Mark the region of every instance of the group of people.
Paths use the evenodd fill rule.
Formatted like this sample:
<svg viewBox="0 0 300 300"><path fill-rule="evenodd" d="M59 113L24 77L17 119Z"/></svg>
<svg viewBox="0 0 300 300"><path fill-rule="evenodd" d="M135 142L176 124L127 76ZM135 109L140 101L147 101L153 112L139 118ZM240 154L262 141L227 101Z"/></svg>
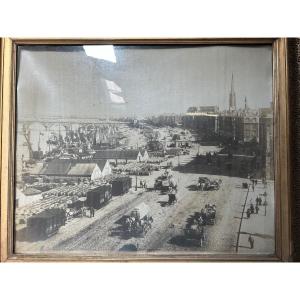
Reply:
<svg viewBox="0 0 300 300"><path fill-rule="evenodd" d="M261 197L259 196L257 196L255 201L256 203L255 208L252 202L250 203L250 207L248 208L246 212L248 220L250 218L251 214L258 214L260 207L261 205L266 206L267 204L266 200L263 202ZM266 191L263 195L266 197Z"/></svg>
<svg viewBox="0 0 300 300"><path fill-rule="evenodd" d="M145 188L146 190L147 186L146 180L140 180L140 186L141 188Z"/></svg>
<svg viewBox="0 0 300 300"><path fill-rule="evenodd" d="M257 201L256 202L255 208L253 204L254 203L250 203L250 207L247 209L246 214L248 219L250 218L251 214L258 214L259 210L259 205Z"/></svg>
<svg viewBox="0 0 300 300"><path fill-rule="evenodd" d="M254 205L251 201L250 204L250 205L246 212L247 218L249 219L252 213L253 214L258 214L259 212L260 206L266 206L267 204L266 198L267 194L265 191L264 194L261 194L265 197L265 201L263 202L261 197L259 196L256 197L255 202L256 203L254 207ZM249 244L251 249L255 248L254 247L254 239L252 235L253 234L249 234L248 239ZM257 179L254 179L250 177L249 178L251 182L251 186L253 191L253 193L258 182ZM267 183L266 179L262 179L262 183L264 186L265 189L267 185Z"/></svg>
<svg viewBox="0 0 300 300"><path fill-rule="evenodd" d="M254 193L255 186L256 186L258 182L257 179L251 179L252 185L252 190Z"/></svg>

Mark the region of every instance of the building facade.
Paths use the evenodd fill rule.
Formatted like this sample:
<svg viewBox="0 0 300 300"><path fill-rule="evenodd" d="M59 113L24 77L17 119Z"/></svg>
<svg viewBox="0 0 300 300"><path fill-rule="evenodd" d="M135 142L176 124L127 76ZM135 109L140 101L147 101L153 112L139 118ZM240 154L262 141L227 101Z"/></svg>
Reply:
<svg viewBox="0 0 300 300"><path fill-rule="evenodd" d="M197 131L198 135L203 138L206 137L212 137L218 134L218 115L216 114L212 114L200 112L195 112L193 113L187 113L183 116L182 121L183 126L184 128L193 130Z"/></svg>
<svg viewBox="0 0 300 300"><path fill-rule="evenodd" d="M268 115L270 116L266 116L260 117L259 130L259 143L262 155L262 162L265 166L265 173L264 175L266 179L270 179L273 180L274 178L274 161L273 128L273 119L272 115Z"/></svg>

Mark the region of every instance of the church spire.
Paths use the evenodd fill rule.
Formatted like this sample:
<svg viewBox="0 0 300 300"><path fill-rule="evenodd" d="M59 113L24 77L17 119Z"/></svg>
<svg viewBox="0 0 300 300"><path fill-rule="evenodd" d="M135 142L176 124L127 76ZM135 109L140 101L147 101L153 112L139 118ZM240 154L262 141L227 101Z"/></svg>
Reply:
<svg viewBox="0 0 300 300"><path fill-rule="evenodd" d="M231 93L234 93L234 79L233 74L232 72L231 85Z"/></svg>
<svg viewBox="0 0 300 300"><path fill-rule="evenodd" d="M236 97L234 89L234 77L232 72L231 84L231 88L229 98L229 110L231 111L235 111L236 109Z"/></svg>
<svg viewBox="0 0 300 300"><path fill-rule="evenodd" d="M248 110L247 97L245 97L245 106L244 110L247 111Z"/></svg>

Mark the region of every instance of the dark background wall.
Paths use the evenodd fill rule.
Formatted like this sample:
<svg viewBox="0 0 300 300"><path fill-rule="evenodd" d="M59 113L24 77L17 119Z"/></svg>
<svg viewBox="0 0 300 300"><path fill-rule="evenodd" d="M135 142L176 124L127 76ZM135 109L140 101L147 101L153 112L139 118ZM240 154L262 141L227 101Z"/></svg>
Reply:
<svg viewBox="0 0 300 300"><path fill-rule="evenodd" d="M300 261L300 39L290 39L288 40L289 80L289 95L290 101L291 123L291 147L292 175L291 175L293 192L292 199L293 200L292 207L292 226L294 245L294 261Z"/></svg>

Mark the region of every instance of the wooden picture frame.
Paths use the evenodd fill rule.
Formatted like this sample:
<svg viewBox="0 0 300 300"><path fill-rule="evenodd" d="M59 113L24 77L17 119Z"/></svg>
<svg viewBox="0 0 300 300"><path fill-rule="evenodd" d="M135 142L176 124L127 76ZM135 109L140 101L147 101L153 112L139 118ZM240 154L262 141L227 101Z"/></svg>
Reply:
<svg viewBox="0 0 300 300"><path fill-rule="evenodd" d="M0 126L1 140L1 251L1 262L28 261L120 261L143 261L147 262L158 261L288 261L292 260L293 245L291 227L291 196L290 125L290 119L288 85L287 39L283 38L243 39L202 39L198 38L184 39L66 39L18 39L2 38L1 42L0 77L1 100L0 104L1 118ZM230 254L194 255L183 254L173 255L150 255L146 254L137 256L127 255L121 257L115 256L108 256L52 255L41 254L37 255L22 255L14 253L14 185L15 163L16 113L16 63L17 47L21 45L84 45L92 45L104 44L121 45L244 45L258 45L265 44L272 45L273 53L273 73L274 135L275 197L276 208L275 241L275 255L234 255Z"/></svg>

